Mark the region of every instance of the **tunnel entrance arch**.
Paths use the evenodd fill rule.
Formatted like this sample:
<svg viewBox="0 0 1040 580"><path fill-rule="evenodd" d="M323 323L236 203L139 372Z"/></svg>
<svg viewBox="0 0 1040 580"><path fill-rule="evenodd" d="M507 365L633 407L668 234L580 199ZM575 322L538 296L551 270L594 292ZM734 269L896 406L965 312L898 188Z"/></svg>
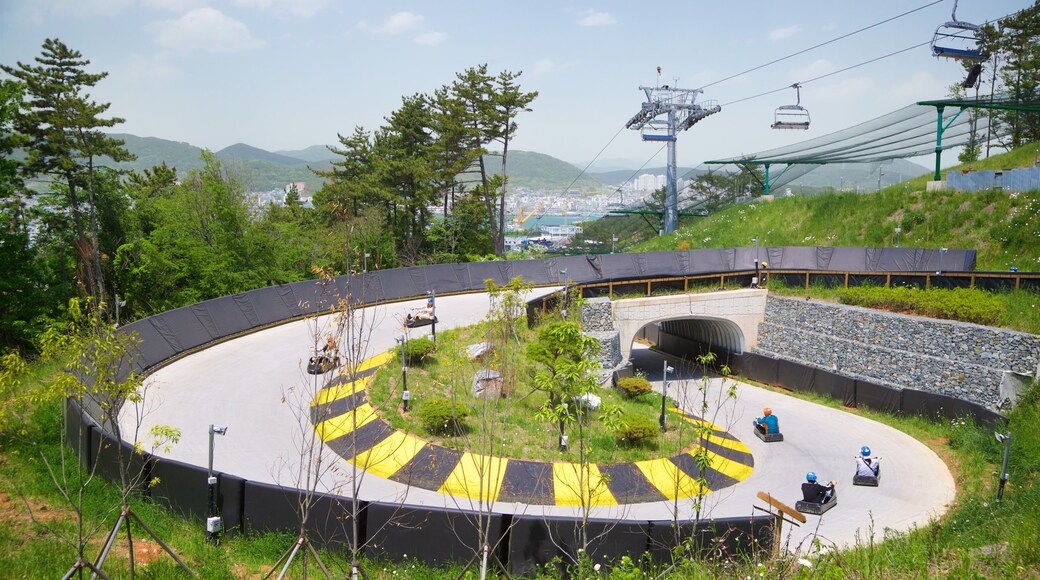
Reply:
<svg viewBox="0 0 1040 580"><path fill-rule="evenodd" d="M686 341L693 340L712 344L736 353L742 353L758 345L758 325L764 320L767 292L763 289L741 289L737 290L684 294L617 300L612 303L612 313L614 328L618 331L622 362L629 360L634 340L645 327L652 325L659 330L664 328L670 341L673 336Z"/></svg>

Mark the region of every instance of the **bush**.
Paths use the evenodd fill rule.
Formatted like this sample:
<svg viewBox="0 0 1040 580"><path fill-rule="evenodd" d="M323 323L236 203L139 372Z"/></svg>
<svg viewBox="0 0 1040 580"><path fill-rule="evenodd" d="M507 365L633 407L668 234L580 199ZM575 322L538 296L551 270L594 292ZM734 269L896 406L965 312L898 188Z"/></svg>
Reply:
<svg viewBox="0 0 1040 580"><path fill-rule="evenodd" d="M423 401L419 408L418 415L424 429L431 434L454 436L461 433L463 426L462 422L468 415L468 409L463 405L455 403L454 408L451 398L437 397Z"/></svg>
<svg viewBox="0 0 1040 580"><path fill-rule="evenodd" d="M997 297L981 290L966 288L921 290L916 288L896 287L888 288L867 286L863 287L844 289L839 296L839 301L844 304L883 309L898 312L914 313L935 318L956 320L986 325L996 324L1003 311L1003 305Z"/></svg>
<svg viewBox="0 0 1040 580"><path fill-rule="evenodd" d="M421 366L425 358L433 353L435 349L435 345L429 337L424 336L408 340L404 343L405 364L411 366ZM396 355L400 357L400 351Z"/></svg>
<svg viewBox="0 0 1040 580"><path fill-rule="evenodd" d="M652 392L652 385L645 377L637 376L621 378L618 382L618 389L627 397L632 398Z"/></svg>
<svg viewBox="0 0 1040 580"><path fill-rule="evenodd" d="M623 441L630 444L638 443L650 439L656 438L659 433L659 425L652 419L644 416L631 413L625 413L621 418L621 426L616 435Z"/></svg>

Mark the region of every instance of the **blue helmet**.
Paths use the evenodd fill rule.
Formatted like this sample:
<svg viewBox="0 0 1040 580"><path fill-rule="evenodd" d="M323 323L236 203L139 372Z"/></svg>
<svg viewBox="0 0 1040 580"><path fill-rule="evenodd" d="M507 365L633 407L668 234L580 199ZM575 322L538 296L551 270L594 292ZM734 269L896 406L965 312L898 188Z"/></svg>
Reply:
<svg viewBox="0 0 1040 580"><path fill-rule="evenodd" d="M865 458L870 456L871 454L871 450L869 446L862 446L860 450L860 452L861 456Z"/></svg>
<svg viewBox="0 0 1040 580"><path fill-rule="evenodd" d="M808 482L816 482L817 480L817 475L815 472L811 471L806 474L806 478Z"/></svg>

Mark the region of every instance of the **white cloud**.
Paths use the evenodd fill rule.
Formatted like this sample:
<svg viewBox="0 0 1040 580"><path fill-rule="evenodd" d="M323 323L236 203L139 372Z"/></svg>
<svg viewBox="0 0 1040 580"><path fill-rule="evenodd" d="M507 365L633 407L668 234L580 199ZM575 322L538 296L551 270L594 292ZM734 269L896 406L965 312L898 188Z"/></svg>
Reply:
<svg viewBox="0 0 1040 580"><path fill-rule="evenodd" d="M832 72L836 70L833 63L826 59L817 59L807 66L792 71L791 76L791 80L802 81L812 79Z"/></svg>
<svg viewBox="0 0 1040 580"><path fill-rule="evenodd" d="M230 0L233 5L240 7L264 10L268 10L280 15L288 15L305 18L309 18L329 4L331 0Z"/></svg>
<svg viewBox="0 0 1040 580"><path fill-rule="evenodd" d="M768 34L768 39L776 41L779 40L783 40L791 38L797 35L802 30L797 25L773 30Z"/></svg>
<svg viewBox="0 0 1040 580"><path fill-rule="evenodd" d="M207 5L207 0L142 0L142 4L148 7L155 9L181 13L203 6Z"/></svg>
<svg viewBox="0 0 1040 580"><path fill-rule="evenodd" d="M421 28L425 20L423 16L409 12L405 11L393 14L381 24L372 28L372 31L376 34L382 34L395 35L400 34Z"/></svg>
<svg viewBox="0 0 1040 580"><path fill-rule="evenodd" d="M607 12L600 12L592 10L586 10L578 13L579 18L577 24L584 27L597 27L614 25L618 22L614 16Z"/></svg>
<svg viewBox="0 0 1040 580"><path fill-rule="evenodd" d="M99 16L110 17L118 15L132 8L136 0L38 0L30 3L23 3L15 12L19 19L38 24L45 23L49 16L57 15L64 17L88 17Z"/></svg>
<svg viewBox="0 0 1040 580"><path fill-rule="evenodd" d="M155 42L163 47L181 51L236 52L254 49L263 46L263 41L254 38L245 24L227 16L214 8L199 8L189 12L178 19L152 22L148 29L155 33Z"/></svg>
<svg viewBox="0 0 1040 580"><path fill-rule="evenodd" d="M531 74L533 76L539 76L548 74L555 70L557 66L551 59L540 59L535 64Z"/></svg>
<svg viewBox="0 0 1040 580"><path fill-rule="evenodd" d="M431 31L429 32L424 32L420 34L413 39L415 43L428 46L436 46L442 44L448 37L447 33Z"/></svg>

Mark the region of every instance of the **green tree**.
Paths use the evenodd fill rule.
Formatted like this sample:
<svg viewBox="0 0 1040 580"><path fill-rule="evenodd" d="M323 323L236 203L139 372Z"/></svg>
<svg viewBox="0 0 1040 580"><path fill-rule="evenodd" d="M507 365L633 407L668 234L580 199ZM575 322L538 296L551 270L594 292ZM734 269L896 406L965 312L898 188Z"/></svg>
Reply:
<svg viewBox="0 0 1040 580"><path fill-rule="evenodd" d="M558 434L561 441L565 434L565 424L576 419L578 410L572 402L573 398L591 389L595 384L594 370L596 365L595 356L599 349L599 344L594 338L584 335L577 323L569 321L552 321L539 328L537 341L529 345L527 353L529 359L541 365L534 378L536 388L546 393L548 398L540 414L544 418L552 420L558 424Z"/></svg>
<svg viewBox="0 0 1040 580"><path fill-rule="evenodd" d="M496 233L495 242L496 256L503 257L505 252L505 200L508 182L507 162L510 142L517 130L518 125L515 120L519 113L532 111L528 106L538 95L537 91L531 92L522 92L516 80L521 76L522 72L501 71L495 79L493 87L494 91L492 110L494 114L493 121L495 125L493 136L502 145L501 166L502 186L498 198L498 225L492 230Z"/></svg>
<svg viewBox="0 0 1040 580"><path fill-rule="evenodd" d="M999 74L1004 90L1009 97L1019 102L1036 102L1040 97L1040 42L1036 42L1040 34L1040 0L1031 6L1001 21L996 32L994 61L1002 63ZM1002 145L1009 150L1029 142L1040 140L1040 115L1034 112L1012 111L1002 111L996 116L1007 135Z"/></svg>
<svg viewBox="0 0 1040 580"><path fill-rule="evenodd" d="M119 162L134 158L123 146L123 141L109 137L100 130L124 122L119 118L102 118L110 104L93 102L85 91L106 77L107 73L88 73L85 68L91 62L57 39L46 39L35 65L18 62L16 66L0 66L7 73L25 84L28 99L25 107L15 118L15 129L28 137L24 170L27 177L50 176L59 181L70 212L77 252L81 267L80 282L98 302L105 301L107 294L102 270L99 240L100 225L97 213L97 163L103 156ZM86 191L85 207L81 196ZM89 220L83 223L84 212Z"/></svg>

